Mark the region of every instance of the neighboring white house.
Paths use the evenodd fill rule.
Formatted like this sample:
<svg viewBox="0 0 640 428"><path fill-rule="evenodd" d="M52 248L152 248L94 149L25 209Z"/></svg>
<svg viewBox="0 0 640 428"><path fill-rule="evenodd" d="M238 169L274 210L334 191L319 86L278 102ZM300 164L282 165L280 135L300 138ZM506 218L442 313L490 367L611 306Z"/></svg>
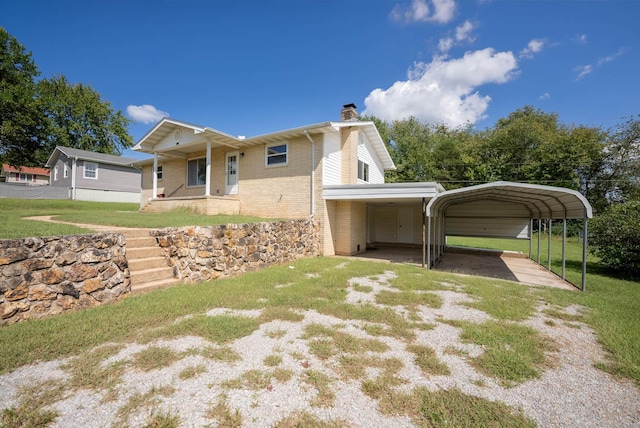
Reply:
<svg viewBox="0 0 640 428"><path fill-rule="evenodd" d="M140 203L140 187L141 173L139 169L133 166L135 159L59 146L54 149L46 164L50 171L50 185L56 187L68 187L70 199L77 200L105 202L121 202Z"/></svg>
<svg viewBox="0 0 640 428"><path fill-rule="evenodd" d="M7 164L3 164L0 170L0 177L5 183L20 184L30 186L49 185L49 170L45 168L35 167L29 167L23 166L15 167Z"/></svg>

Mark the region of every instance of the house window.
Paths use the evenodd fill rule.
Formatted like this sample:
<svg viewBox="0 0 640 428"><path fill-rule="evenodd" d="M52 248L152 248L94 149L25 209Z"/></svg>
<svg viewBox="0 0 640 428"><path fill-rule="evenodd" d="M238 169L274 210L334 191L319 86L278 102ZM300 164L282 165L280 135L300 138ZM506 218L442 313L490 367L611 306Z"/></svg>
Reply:
<svg viewBox="0 0 640 428"><path fill-rule="evenodd" d="M266 166L279 165L286 165L288 161L288 144L280 144L278 145L266 145Z"/></svg>
<svg viewBox="0 0 640 428"><path fill-rule="evenodd" d="M204 186L206 182L206 158L195 159L189 160L187 167L188 171L187 185L188 187L199 186Z"/></svg>
<svg viewBox="0 0 640 428"><path fill-rule="evenodd" d="M63 176L64 178L68 178L68 166L66 163L62 165L64 166L63 170Z"/></svg>
<svg viewBox="0 0 640 428"><path fill-rule="evenodd" d="M58 166L55 166L54 169L54 173L53 180L56 181L58 180Z"/></svg>
<svg viewBox="0 0 640 428"><path fill-rule="evenodd" d="M158 164L156 172L157 176L157 180L162 180L163 178L163 166Z"/></svg>
<svg viewBox="0 0 640 428"><path fill-rule="evenodd" d="M90 162L86 161L84 163L84 170L83 177L87 179L97 179L98 177L98 164L94 162Z"/></svg>
<svg viewBox="0 0 640 428"><path fill-rule="evenodd" d="M358 160L358 179L368 182L369 180L369 165L366 163L360 160Z"/></svg>
<svg viewBox="0 0 640 428"><path fill-rule="evenodd" d="M32 174L24 174L20 173L19 176L19 181L22 182L26 182L34 180Z"/></svg>

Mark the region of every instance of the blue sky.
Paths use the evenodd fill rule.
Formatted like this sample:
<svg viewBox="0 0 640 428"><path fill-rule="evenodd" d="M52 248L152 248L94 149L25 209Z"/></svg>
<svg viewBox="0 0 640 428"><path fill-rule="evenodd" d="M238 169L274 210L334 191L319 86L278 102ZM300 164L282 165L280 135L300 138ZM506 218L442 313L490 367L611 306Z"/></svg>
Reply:
<svg viewBox="0 0 640 428"><path fill-rule="evenodd" d="M481 130L526 104L558 114L562 123L607 127L623 122L623 118L640 113L640 32L637 23L640 12L640 1L447 0L369 1L362 0L166 1L57 1L1 0L0 24L29 50L44 77L63 73L71 82L89 84L107 101L136 121L129 129L136 142L164 115L236 135L251 136L309 124L339 119L341 104L354 102L360 111L390 121L412 115L429 123L444 122L454 127L468 121Z"/></svg>

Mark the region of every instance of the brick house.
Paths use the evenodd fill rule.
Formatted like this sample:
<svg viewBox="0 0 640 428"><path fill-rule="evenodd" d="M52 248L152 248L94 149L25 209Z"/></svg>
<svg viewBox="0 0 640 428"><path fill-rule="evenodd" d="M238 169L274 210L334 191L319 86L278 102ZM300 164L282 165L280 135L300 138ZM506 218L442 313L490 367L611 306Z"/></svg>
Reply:
<svg viewBox="0 0 640 428"><path fill-rule="evenodd" d="M376 233L386 242L421 243L421 228L415 227L422 221L421 197L431 197L444 188L434 183L384 184L384 171L395 166L373 122L359 121L355 105L347 104L342 108L340 121L320 123L248 138L232 136L214 129L167 118L162 119L135 145L134 150L152 154L155 158L135 163L142 171L142 188L141 209L150 212L186 207L208 214L238 214L287 219L314 217L320 224L323 254L352 255L366 251L367 243L377 242ZM398 214L407 224L404 228L407 232L398 236L398 228L388 224L397 221Z"/></svg>

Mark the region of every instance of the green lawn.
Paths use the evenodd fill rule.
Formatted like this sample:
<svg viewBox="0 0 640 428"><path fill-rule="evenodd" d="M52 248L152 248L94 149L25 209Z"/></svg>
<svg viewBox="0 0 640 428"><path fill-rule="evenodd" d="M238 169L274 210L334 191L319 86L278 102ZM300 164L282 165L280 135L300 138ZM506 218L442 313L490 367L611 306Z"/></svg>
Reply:
<svg viewBox="0 0 640 428"><path fill-rule="evenodd" d="M241 223L260 221L266 220L260 218L248 216L230 216L222 215L212 216L204 215L184 210L177 210L165 213L144 213L138 211L140 205L128 203L107 203L61 200L38 200L10 199L0 199L0 239L5 239L36 236L52 236L83 233L87 234L88 230L69 225L47 223L31 220L24 220L23 217L53 215L60 220L72 222L129 227L159 228L166 227L195 226L204 226L216 224Z"/></svg>
<svg viewBox="0 0 640 428"><path fill-rule="evenodd" d="M178 287L127 299L121 303L52 318L0 328L0 373L38 359L47 360L73 354L101 343L132 339L148 329L161 327L186 314L200 313L212 307L255 308L257 298L264 297L276 308L316 309L344 317L381 317L388 316L366 308L356 310L341 303L345 282L349 277L379 274L384 270L378 263L352 262L349 269L332 269L336 260L321 258L297 262L295 271L278 266L255 273L245 274L241 278L217 281L215 288L209 283L187 287ZM613 277L590 255L587 267L588 277L586 293L542 288L536 289L537 296L552 305L580 304L590 308L584 320L596 331L599 340L611 354L611 361L602 369L633 379L640 383L640 283ZM210 224L252 220L248 218L211 217L184 212L157 214L137 213L137 205L64 201L0 199L0 234L5 238L23 236L68 234L79 232L75 227L21 220L22 216L41 215L56 215L68 220L120 225L153 227ZM467 280L466 291L481 298L484 309L500 319L502 313L510 313L523 305L517 317L521 318L529 312L527 299L518 294L522 287L480 278ZM407 291L429 289L436 280L445 282L450 275L439 272L425 273L400 266L394 268L400 276L396 285ZM528 251L528 241L485 240L453 238L450 244ZM569 240L567 250L567 278L579 285L581 272L581 246L574 240ZM399 336L410 335L410 325L392 316L387 333ZM554 270L559 271L561 244L554 239L552 247L552 262ZM303 275L329 269L321 282ZM272 290L275 283L293 283L301 286L284 289ZM541 244L541 259L546 263L546 242L543 237ZM420 272L421 279L414 281L412 274ZM507 302L503 298L506 289L511 297Z"/></svg>

